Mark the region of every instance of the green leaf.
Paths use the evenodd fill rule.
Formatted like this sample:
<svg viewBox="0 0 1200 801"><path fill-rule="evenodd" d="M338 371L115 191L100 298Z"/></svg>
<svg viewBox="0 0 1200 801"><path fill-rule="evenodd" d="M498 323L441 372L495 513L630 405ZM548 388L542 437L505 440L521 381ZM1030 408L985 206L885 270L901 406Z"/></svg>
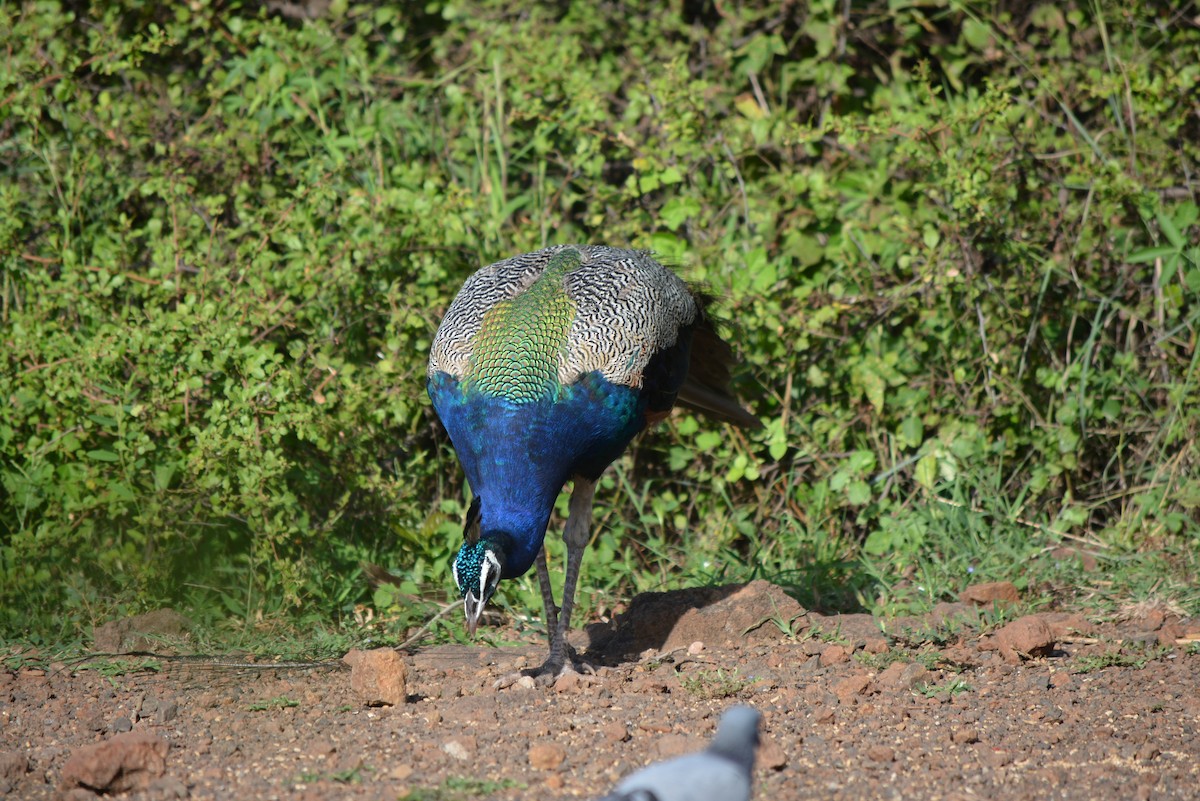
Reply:
<svg viewBox="0 0 1200 801"><path fill-rule="evenodd" d="M924 427L920 418L914 415L910 415L901 422L898 433L898 444L903 448L911 448L919 446L923 440L924 432Z"/></svg>
<svg viewBox="0 0 1200 801"><path fill-rule="evenodd" d="M864 543L863 548L868 554L880 555L888 553L893 550L893 537L888 531L881 529L876 529L869 534Z"/></svg>
<svg viewBox="0 0 1200 801"><path fill-rule="evenodd" d="M939 474L938 463L938 458L934 453L930 452L921 457L917 463L914 472L914 479L919 484L927 489L933 489L937 482Z"/></svg>
<svg viewBox="0 0 1200 801"><path fill-rule="evenodd" d="M175 472L175 466L171 464L161 464L154 467L154 485L156 490L161 491L165 490L169 488Z"/></svg>
<svg viewBox="0 0 1200 801"><path fill-rule="evenodd" d="M1184 277L1186 286L1193 292L1200 293L1200 268L1187 270Z"/></svg>
<svg viewBox="0 0 1200 801"><path fill-rule="evenodd" d="M963 24L963 39L973 48L978 51L981 51L988 47L992 40L991 27L987 24L974 18L967 18Z"/></svg>
<svg viewBox="0 0 1200 801"><path fill-rule="evenodd" d="M1160 210L1156 212L1156 216L1160 229L1174 248L1177 250L1182 249L1186 243L1182 234L1176 226L1175 221L1163 211Z"/></svg>
<svg viewBox="0 0 1200 801"><path fill-rule="evenodd" d="M1178 252L1174 252L1163 261L1160 279L1160 284L1164 286L1168 285L1174 278L1182 261L1182 255Z"/></svg>
<svg viewBox="0 0 1200 801"><path fill-rule="evenodd" d="M686 197L673 198L664 205L660 213L660 217L668 228L673 231L677 229L690 218L698 214L701 210L700 203L694 198Z"/></svg>
<svg viewBox="0 0 1200 801"><path fill-rule="evenodd" d="M1129 263L1146 263L1170 256L1177 252L1177 248L1172 246L1156 246L1147 248L1140 249L1131 254L1127 259Z"/></svg>
<svg viewBox="0 0 1200 801"><path fill-rule="evenodd" d="M88 450L86 456L93 461L108 462L115 462L119 461L118 455L108 450Z"/></svg>
<svg viewBox="0 0 1200 801"><path fill-rule="evenodd" d="M887 387L886 382L878 373L868 368L859 372L857 378L860 385L867 399L877 412L882 413L884 409L885 397Z"/></svg>

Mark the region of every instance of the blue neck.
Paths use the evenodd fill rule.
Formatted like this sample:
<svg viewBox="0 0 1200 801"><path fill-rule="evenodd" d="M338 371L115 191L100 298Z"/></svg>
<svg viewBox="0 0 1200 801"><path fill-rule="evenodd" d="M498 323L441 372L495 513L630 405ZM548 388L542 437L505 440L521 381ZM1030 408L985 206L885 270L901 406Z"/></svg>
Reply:
<svg viewBox="0 0 1200 801"><path fill-rule="evenodd" d="M546 503L531 503L532 498L515 505L509 499L497 498L495 503L486 494L481 499L481 538L494 541L503 548L505 555L504 569L501 578L505 579L518 577L526 573L533 564L541 548L554 502L553 497Z"/></svg>
<svg viewBox="0 0 1200 801"><path fill-rule="evenodd" d="M471 488L481 501L480 536L504 545L506 559L503 579L523 575L533 564L543 544L546 527L558 495L565 483L578 474L594 480L624 449L632 437L644 426L646 401L635 389L608 383L598 374L589 374L571 387L562 389L556 396L518 404L466 388L451 376L440 372L429 379L429 392L450 436Z"/></svg>

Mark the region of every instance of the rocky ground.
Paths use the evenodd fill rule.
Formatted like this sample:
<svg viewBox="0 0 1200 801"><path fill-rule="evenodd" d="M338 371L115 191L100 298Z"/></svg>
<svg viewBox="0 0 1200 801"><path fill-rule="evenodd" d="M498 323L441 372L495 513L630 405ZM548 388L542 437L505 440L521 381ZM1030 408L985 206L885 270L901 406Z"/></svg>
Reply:
<svg viewBox="0 0 1200 801"><path fill-rule="evenodd" d="M98 793L128 799L586 799L603 793L622 775L648 762L703 748L723 708L747 702L765 713L765 731L756 774L756 799L1137 799L1200 798L1200 625L1155 608L1137 609L1127 621L1096 624L1079 615L1046 613L1014 620L994 611L993 602L1016 594L1009 586L978 588L923 619L879 621L863 615L824 617L806 612L770 584L752 585L639 596L615 624L590 626L579 638L597 664L596 676L544 688L527 681L496 691L494 679L541 661L545 644L533 637L516 648L442 646L352 655L349 661L314 667L216 664L179 658L157 659L157 670L131 670L142 658L35 667L30 654L10 657L0 675L0 795L23 799L93 799ZM98 634L98 644L129 645L137 620Z"/></svg>

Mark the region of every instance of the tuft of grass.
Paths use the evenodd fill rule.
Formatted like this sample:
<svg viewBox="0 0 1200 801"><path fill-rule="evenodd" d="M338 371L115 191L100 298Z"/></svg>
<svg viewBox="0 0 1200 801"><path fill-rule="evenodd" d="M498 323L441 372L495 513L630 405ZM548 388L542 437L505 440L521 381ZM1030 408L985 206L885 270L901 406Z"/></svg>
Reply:
<svg viewBox="0 0 1200 801"><path fill-rule="evenodd" d="M959 678L952 678L941 684L923 684L913 689L913 693L928 698L938 698L947 699L966 692L973 692L973 688L969 683Z"/></svg>
<svg viewBox="0 0 1200 801"><path fill-rule="evenodd" d="M156 673L162 671L162 664L160 660L147 657L148 658L128 659L115 658L111 659L102 659L83 662L74 666L74 670L93 670L110 679L136 673Z"/></svg>
<svg viewBox="0 0 1200 801"><path fill-rule="evenodd" d="M974 630L969 620L959 617L944 617L937 621L916 626L902 624L896 631L888 631L886 622L884 633L892 643L915 650L925 646L941 647L959 641Z"/></svg>
<svg viewBox="0 0 1200 801"><path fill-rule="evenodd" d="M263 711L299 707L301 702L284 696L280 696L271 699L252 703L247 708L248 711Z"/></svg>
<svg viewBox="0 0 1200 801"><path fill-rule="evenodd" d="M1072 659L1070 668L1073 673L1085 674L1111 667L1129 667L1141 669L1151 662L1165 657L1172 652L1172 648L1156 645L1127 644L1111 648L1099 654L1080 655Z"/></svg>
<svg viewBox="0 0 1200 801"><path fill-rule="evenodd" d="M364 768L349 768L344 770L325 773L302 773L297 779L296 784L309 784L320 781L330 781L342 784L360 784L363 780Z"/></svg>
<svg viewBox="0 0 1200 801"><path fill-rule="evenodd" d="M882 653L874 653L858 652L854 653L854 659L866 667L877 670L882 670L894 663L918 663L930 671L946 669L955 669L956 667L943 658L940 653L935 650L927 648L914 649L902 647L893 647Z"/></svg>
<svg viewBox="0 0 1200 801"><path fill-rule="evenodd" d="M404 801L470 801L470 799L485 797L507 789L522 788L526 786L511 779L495 780L451 776L444 780L441 785L435 788L411 788Z"/></svg>
<svg viewBox="0 0 1200 801"><path fill-rule="evenodd" d="M740 676L738 667L727 671L721 667L714 670L700 670L679 676L681 687L690 694L702 699L722 699L736 696L743 692L754 683L754 679Z"/></svg>
<svg viewBox="0 0 1200 801"><path fill-rule="evenodd" d="M106 678L113 687L118 686L117 679L131 674L144 673L156 673L161 671L162 665L159 660L152 658L129 659L115 658L94 659L84 656L72 669L80 671L94 671Z"/></svg>
<svg viewBox="0 0 1200 801"><path fill-rule="evenodd" d="M844 645L850 645L850 639L842 633L840 624L836 625L832 630L826 630L823 626L819 625L813 625L804 630L799 639L803 641L812 640L833 644Z"/></svg>

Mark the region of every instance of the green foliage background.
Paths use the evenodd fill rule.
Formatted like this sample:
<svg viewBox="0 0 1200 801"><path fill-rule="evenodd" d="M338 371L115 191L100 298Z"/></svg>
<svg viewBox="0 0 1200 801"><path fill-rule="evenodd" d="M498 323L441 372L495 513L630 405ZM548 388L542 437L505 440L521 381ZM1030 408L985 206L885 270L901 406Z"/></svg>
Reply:
<svg viewBox="0 0 1200 801"><path fill-rule="evenodd" d="M210 620L305 614L333 620L372 599L357 565L377 561L404 576L406 593L445 599L465 499L460 470L424 396L424 364L433 329L461 281L481 264L554 242L593 242L650 249L719 296L743 362L738 388L768 426L753 437L685 416L643 438L607 477L580 596L594 614L639 589L768 575L819 607L897 611L925 607L981 577L1012 579L1035 595L1113 605L1157 598L1197 612L1198 388L1200 97L1200 13L1196 4L882 2L557 4L514 12L497 0L385 5L334 2L308 20L251 2L126 3L8 3L0 18L0 622L3 631L67 633L110 614L175 602ZM1064 541L1101 558L1099 576L1047 553ZM529 581L506 590L516 609L541 608Z"/></svg>

